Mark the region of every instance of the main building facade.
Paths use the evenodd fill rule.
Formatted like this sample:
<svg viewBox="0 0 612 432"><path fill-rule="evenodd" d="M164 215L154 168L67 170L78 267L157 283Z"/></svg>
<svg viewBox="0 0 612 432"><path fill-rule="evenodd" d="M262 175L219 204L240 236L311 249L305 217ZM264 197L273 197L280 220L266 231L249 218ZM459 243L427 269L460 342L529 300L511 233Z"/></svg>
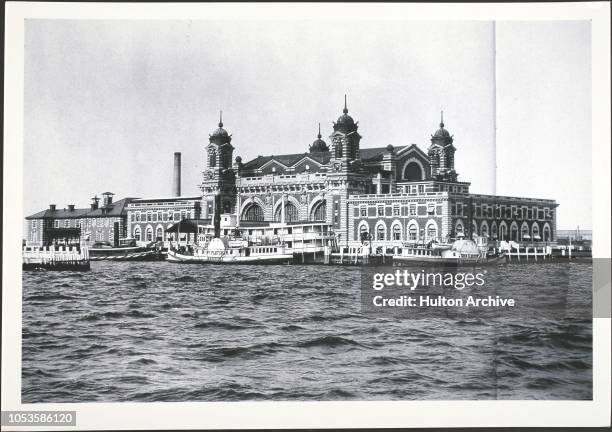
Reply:
<svg viewBox="0 0 612 432"><path fill-rule="evenodd" d="M470 193L470 182L459 181L455 166L455 141L442 122L430 139L431 143L425 151L415 145L362 148L358 125L349 114L346 103L342 114L334 124L328 143L323 140L320 132L307 153L261 156L244 163L239 155L234 159L232 137L223 127L223 123L211 134L205 150L205 164L202 185L202 218L211 218L215 211L238 214L241 221L273 223L277 222L326 221L333 229L340 244L348 244L368 238L381 245L399 245L403 243L450 239L460 236L483 235L492 240L507 240L535 242L550 242L555 240L557 203L553 200L476 194ZM215 202L219 203L221 209L215 209Z"/></svg>

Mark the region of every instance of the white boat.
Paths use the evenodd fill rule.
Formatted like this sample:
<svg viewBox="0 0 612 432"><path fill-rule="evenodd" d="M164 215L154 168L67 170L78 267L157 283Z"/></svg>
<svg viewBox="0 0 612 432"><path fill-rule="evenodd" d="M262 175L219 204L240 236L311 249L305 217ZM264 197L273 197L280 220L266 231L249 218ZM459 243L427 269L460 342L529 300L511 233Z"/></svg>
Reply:
<svg viewBox="0 0 612 432"><path fill-rule="evenodd" d="M202 246L190 246L178 248L171 247L168 251L167 260L171 262L180 263L199 263L222 264L287 264L293 262L293 253L286 252L286 246L282 244L270 245L249 245L248 241L240 240L229 240L226 238L214 238Z"/></svg>
<svg viewBox="0 0 612 432"><path fill-rule="evenodd" d="M394 264L438 265L443 266L452 266L482 264L490 264L505 261L505 254L488 254L487 241L485 237L477 237L476 241L467 239L460 239L456 240L448 247L438 247L419 245L414 245L402 248L401 252L394 255L393 260Z"/></svg>

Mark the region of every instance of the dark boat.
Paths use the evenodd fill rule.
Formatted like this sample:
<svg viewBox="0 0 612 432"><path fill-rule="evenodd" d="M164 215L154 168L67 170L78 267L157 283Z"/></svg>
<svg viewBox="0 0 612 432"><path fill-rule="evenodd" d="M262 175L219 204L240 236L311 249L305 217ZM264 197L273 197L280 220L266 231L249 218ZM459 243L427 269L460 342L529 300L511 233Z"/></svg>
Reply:
<svg viewBox="0 0 612 432"><path fill-rule="evenodd" d="M153 242L143 246L138 246L135 239L131 238L120 239L116 247L109 242L96 242L89 250L89 254L90 260L95 261L109 260L114 261L145 261L163 259L160 246Z"/></svg>

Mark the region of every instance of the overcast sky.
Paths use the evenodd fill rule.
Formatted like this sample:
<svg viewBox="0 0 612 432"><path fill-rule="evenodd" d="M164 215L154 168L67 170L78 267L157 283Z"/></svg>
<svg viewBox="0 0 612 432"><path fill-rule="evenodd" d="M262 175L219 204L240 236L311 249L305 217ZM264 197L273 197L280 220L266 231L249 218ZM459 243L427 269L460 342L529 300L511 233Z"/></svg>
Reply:
<svg viewBox="0 0 612 432"><path fill-rule="evenodd" d="M183 195L197 194L208 136L217 126L219 110L223 110L225 127L233 136L234 152L246 161L258 155L305 152L315 138L319 121L326 141L343 106L343 96L347 93L349 113L360 122L361 147L417 144L425 151L444 111L446 128L455 136L457 170L462 181L471 181L471 192L556 199L559 203L558 228L591 227L591 114L590 23L586 22L498 22L470 21L394 22L166 21L27 20L25 49L24 214L42 210L50 204L88 206L90 196L112 190L117 198L170 195L174 151L183 152Z"/></svg>

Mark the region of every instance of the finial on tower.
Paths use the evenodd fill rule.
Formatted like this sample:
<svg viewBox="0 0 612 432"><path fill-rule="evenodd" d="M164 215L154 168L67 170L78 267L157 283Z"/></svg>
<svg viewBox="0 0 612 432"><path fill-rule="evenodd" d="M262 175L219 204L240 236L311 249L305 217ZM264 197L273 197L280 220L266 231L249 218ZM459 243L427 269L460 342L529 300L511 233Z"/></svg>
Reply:
<svg viewBox="0 0 612 432"><path fill-rule="evenodd" d="M347 104L347 97L345 93L344 98L345 103L344 106L343 113L346 114L348 113Z"/></svg>
<svg viewBox="0 0 612 432"><path fill-rule="evenodd" d="M220 110L220 120L218 125L219 127L223 127L222 116L222 110Z"/></svg>
<svg viewBox="0 0 612 432"><path fill-rule="evenodd" d="M322 138L321 131L320 123L319 121L318 128L318 133L317 137L320 139Z"/></svg>
<svg viewBox="0 0 612 432"><path fill-rule="evenodd" d="M444 127L443 116L443 109L441 112L441 119L440 126L441 128Z"/></svg>

